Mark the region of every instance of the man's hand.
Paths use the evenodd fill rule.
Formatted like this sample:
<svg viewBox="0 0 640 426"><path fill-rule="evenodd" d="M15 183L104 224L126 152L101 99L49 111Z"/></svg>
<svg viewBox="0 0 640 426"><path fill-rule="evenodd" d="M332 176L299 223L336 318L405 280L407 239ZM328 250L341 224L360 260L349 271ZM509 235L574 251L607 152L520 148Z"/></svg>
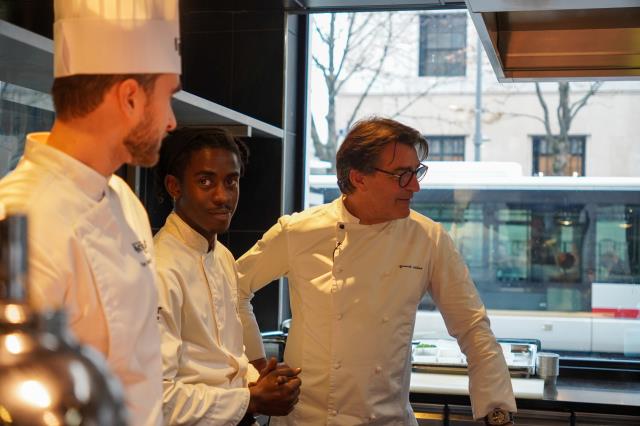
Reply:
<svg viewBox="0 0 640 426"><path fill-rule="evenodd" d="M279 384L285 383L292 377L297 377L301 370L300 368L290 368L287 364L283 363L277 363L276 359L273 356L266 364L264 368L260 371L259 375L258 382L263 378L273 371L276 371L278 377L277 379Z"/></svg>
<svg viewBox="0 0 640 426"><path fill-rule="evenodd" d="M258 372L260 372L267 366L267 362L266 358L259 358L251 361L250 362L255 368Z"/></svg>
<svg viewBox="0 0 640 426"><path fill-rule="evenodd" d="M294 406L298 401L301 383L301 379L297 375L302 371L298 368L293 369L285 364L277 364L275 358L271 358L264 368L260 372L260 376L257 382L249 384L250 398L248 413L259 413L267 415L280 416L286 415L292 411Z"/></svg>

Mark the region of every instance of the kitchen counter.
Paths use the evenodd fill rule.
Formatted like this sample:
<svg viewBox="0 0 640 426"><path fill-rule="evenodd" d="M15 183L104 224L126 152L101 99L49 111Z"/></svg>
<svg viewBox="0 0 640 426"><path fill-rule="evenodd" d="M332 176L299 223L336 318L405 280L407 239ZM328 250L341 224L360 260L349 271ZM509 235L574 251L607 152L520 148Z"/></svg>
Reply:
<svg viewBox="0 0 640 426"><path fill-rule="evenodd" d="M599 413L631 415L640 417L640 384L636 381L620 381L578 378L565 378L559 375L556 388L557 395L542 395L543 381L535 378L527 379L511 378L519 409L571 412ZM467 389L468 379L466 375L461 375L455 378L448 375L417 373L411 373L411 390L410 399L412 403L441 404L470 405ZM433 376L449 376L451 377L431 377Z"/></svg>

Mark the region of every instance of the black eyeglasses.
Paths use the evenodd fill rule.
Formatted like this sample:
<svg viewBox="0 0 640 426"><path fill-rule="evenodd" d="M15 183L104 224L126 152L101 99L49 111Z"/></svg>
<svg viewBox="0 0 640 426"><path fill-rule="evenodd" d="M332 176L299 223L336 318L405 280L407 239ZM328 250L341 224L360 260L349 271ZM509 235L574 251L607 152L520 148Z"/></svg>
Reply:
<svg viewBox="0 0 640 426"><path fill-rule="evenodd" d="M394 177L398 179L399 187L403 188L409 185L414 174L416 177L417 181L419 181L425 176L428 169L428 166L421 164L413 171L406 171L399 174L392 173L378 168L373 168L377 171Z"/></svg>

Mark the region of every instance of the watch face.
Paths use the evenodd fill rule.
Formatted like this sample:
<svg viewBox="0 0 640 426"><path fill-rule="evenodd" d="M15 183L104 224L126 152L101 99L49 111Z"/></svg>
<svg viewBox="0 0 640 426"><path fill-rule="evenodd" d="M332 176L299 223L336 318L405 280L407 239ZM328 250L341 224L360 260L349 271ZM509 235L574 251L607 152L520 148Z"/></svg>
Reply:
<svg viewBox="0 0 640 426"><path fill-rule="evenodd" d="M495 409L489 413L488 418L488 425L503 425L509 421L509 412L505 410L499 409Z"/></svg>

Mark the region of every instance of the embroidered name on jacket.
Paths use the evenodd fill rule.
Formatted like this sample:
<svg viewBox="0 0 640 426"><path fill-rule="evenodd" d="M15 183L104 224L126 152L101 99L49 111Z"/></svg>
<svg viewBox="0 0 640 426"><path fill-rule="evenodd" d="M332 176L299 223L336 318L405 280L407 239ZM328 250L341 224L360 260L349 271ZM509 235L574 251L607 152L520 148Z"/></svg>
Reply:
<svg viewBox="0 0 640 426"><path fill-rule="evenodd" d="M412 269L421 270L424 268L419 266L413 265L406 265L400 264L402 265L398 265L400 269L404 269L402 268L408 269Z"/></svg>
<svg viewBox="0 0 640 426"><path fill-rule="evenodd" d="M142 240L144 241L136 241L132 243L132 246L134 250L138 253L143 255L144 256L144 260L140 262L141 266L147 266L152 262L152 258L149 254L146 241Z"/></svg>

